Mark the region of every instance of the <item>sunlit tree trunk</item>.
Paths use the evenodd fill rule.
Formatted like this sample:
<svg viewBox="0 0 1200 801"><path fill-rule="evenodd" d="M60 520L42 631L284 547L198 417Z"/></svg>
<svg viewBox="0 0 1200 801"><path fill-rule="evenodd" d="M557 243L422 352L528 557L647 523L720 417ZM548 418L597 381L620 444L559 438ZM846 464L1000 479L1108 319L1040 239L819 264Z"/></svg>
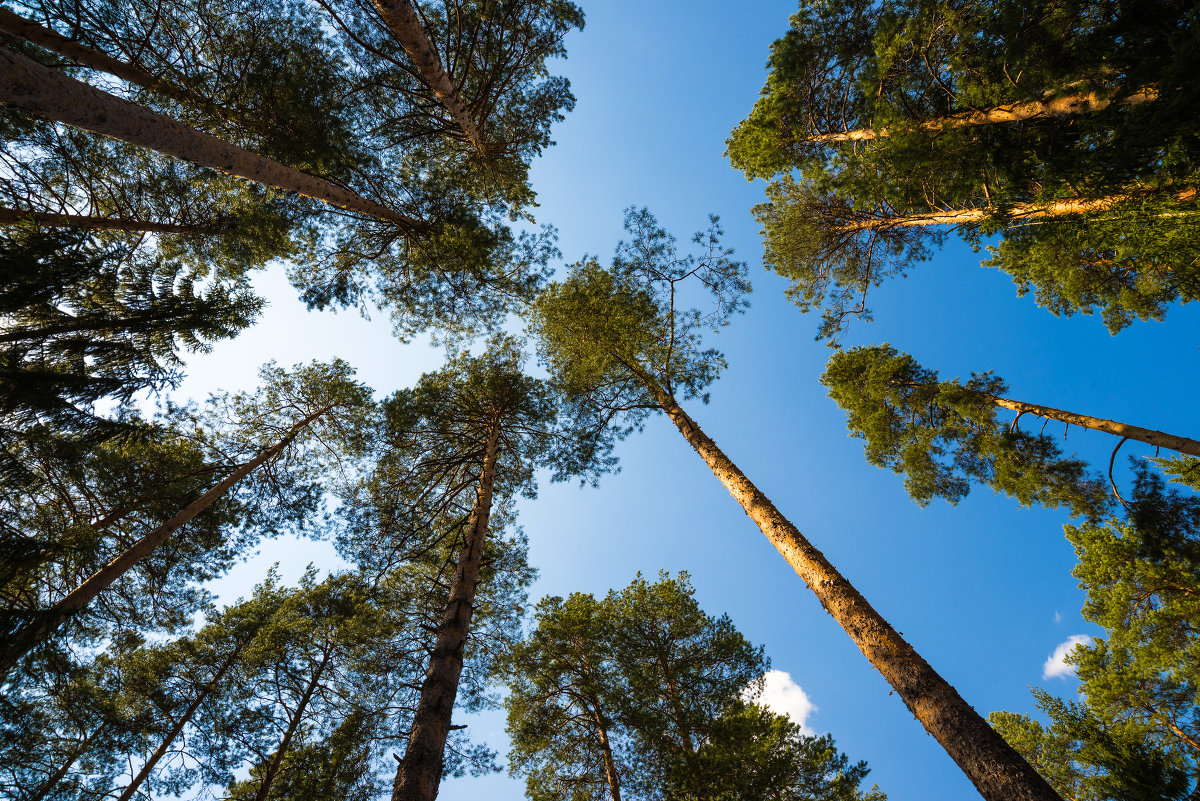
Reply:
<svg viewBox="0 0 1200 801"><path fill-rule="evenodd" d="M869 217L832 226L834 230L846 233L904 227L950 225L957 225L980 222L991 218L995 210L987 206L979 208L955 209L906 215ZM1065 198L1049 203L1017 203L1006 207L1006 219L1015 224L1024 222L1078 215L1091 214L1108 210L1124 202L1145 197L1145 193L1126 193L1097 199ZM1175 202L1188 202L1197 198L1197 191L1191 187L1173 194ZM1158 216L1174 216L1169 213Z"/></svg>
<svg viewBox="0 0 1200 801"><path fill-rule="evenodd" d="M393 801L432 801L437 794L443 768L444 752L464 659L464 649L470 627L491 509L499 448L500 425L497 419L492 424L486 444L475 501L467 523L463 547L457 562L443 619L439 627L414 717L405 755L398 768L393 791Z"/></svg>
<svg viewBox="0 0 1200 801"><path fill-rule="evenodd" d="M1019 122L1043 117L1064 116L1102 110L1113 103L1112 99L1101 97L1096 91L1030 101L1021 101L985 109L972 110L923 121L909 126L904 126L904 130L937 131L1010 122ZM816 143L829 143L849 141L865 141L890 136L896 131L896 127L884 127L877 129L861 129L812 135L804 140ZM1118 105L1135 106L1157 99L1157 90L1149 86L1116 101Z"/></svg>
<svg viewBox="0 0 1200 801"><path fill-rule="evenodd" d="M1158 447L1162 447L1193 456L1200 457L1200 441L1189 438L1106 419L1093 417L1051 407L989 395L983 395L987 401L999 407L1022 413L1027 413L1143 442Z"/></svg>
<svg viewBox="0 0 1200 801"><path fill-rule="evenodd" d="M97 89L16 53L0 47L0 104L50 120L93 132L261 184L317 199L336 207L395 224L407 232L426 228L425 223L367 199L348 189L253 153L145 108Z"/></svg>
<svg viewBox="0 0 1200 801"><path fill-rule="evenodd" d="M0 225L14 225L29 222L48 227L76 227L103 230L134 232L175 234L192 234L203 233L212 228L189 224L161 222L129 218L65 214L20 210L7 207L0 207Z"/></svg>
<svg viewBox="0 0 1200 801"><path fill-rule="evenodd" d="M22 801L41 801L49 795L54 789L68 774L77 761L83 756L89 743L94 735L85 736L85 738L58 769L30 795Z"/></svg>
<svg viewBox="0 0 1200 801"><path fill-rule="evenodd" d="M593 717L597 727L597 732L600 743L605 771L605 777L609 792L611 801L621 801L620 782L619 773L613 756L607 728L604 720L598 710L599 706L595 699L589 699L592 706Z"/></svg>
<svg viewBox="0 0 1200 801"><path fill-rule="evenodd" d="M645 372L634 370L658 404L744 510L811 589L826 609L901 697L908 708L965 773L987 801L1062 801L1052 788L1012 749L962 697L917 653L771 502L688 416L672 396Z"/></svg>
<svg viewBox="0 0 1200 801"><path fill-rule="evenodd" d="M329 411L331 407L326 407L297 422L281 440L250 461L239 466L224 479L165 523L150 532L90 576L81 584L49 608L36 614L36 618L18 630L0 650L0 676L4 675L22 657L38 644L51 636L62 623L83 610L100 594L139 562L147 557L171 535L225 495L232 486L281 452L312 422Z"/></svg>
<svg viewBox="0 0 1200 801"><path fill-rule="evenodd" d="M486 155L488 151L484 141L472 116L446 71L434 45L429 39L421 23L418 13L411 0L374 0L375 6L390 31L406 52L424 82L438 99L467 139L479 152Z"/></svg>

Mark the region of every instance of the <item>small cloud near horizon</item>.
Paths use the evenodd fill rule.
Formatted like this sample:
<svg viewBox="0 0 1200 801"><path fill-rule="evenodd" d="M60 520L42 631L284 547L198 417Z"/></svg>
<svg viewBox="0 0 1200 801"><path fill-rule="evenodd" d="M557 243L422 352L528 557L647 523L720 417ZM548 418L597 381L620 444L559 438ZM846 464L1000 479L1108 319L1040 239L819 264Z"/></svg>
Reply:
<svg viewBox="0 0 1200 801"><path fill-rule="evenodd" d="M1077 645L1088 645L1093 641L1089 635L1078 634L1069 636L1066 641L1057 646L1054 651L1046 660L1043 666L1043 679L1058 678L1063 678L1074 675L1075 671L1074 665L1068 664L1066 660L1067 655L1073 651Z"/></svg>
<svg viewBox="0 0 1200 801"><path fill-rule="evenodd" d="M770 670L763 675L762 691L755 701L775 713L786 716L799 726L805 735L815 736L816 732L806 724L806 718L818 709L805 692L786 671Z"/></svg>

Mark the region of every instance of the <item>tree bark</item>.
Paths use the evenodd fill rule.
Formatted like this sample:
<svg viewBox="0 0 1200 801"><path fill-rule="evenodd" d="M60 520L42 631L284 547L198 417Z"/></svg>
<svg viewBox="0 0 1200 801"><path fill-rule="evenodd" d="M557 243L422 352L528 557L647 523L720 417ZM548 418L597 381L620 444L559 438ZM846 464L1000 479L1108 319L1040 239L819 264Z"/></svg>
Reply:
<svg viewBox="0 0 1200 801"><path fill-rule="evenodd" d="M983 395L986 400L999 407L1019 412L1032 414L1070 424L1140 441L1158 447L1162 447L1196 457L1200 457L1200 441L1159 431L1126 424L1115 421L1083 415L1046 406L989 395Z"/></svg>
<svg viewBox="0 0 1200 801"><path fill-rule="evenodd" d="M59 72L6 49L0 47L0 104L50 120L93 132L264 185L314 198L336 207L395 224L408 233L428 227L424 221L409 217L328 181L299 171L184 125L175 120L75 80Z"/></svg>
<svg viewBox="0 0 1200 801"><path fill-rule="evenodd" d="M66 620L85 609L95 597L110 586L136 564L147 557L173 533L193 519L222 497L232 486L281 452L309 425L332 408L327 406L296 423L281 440L250 461L233 470L228 476L166 522L154 529L90 576L80 585L16 632L0 649L0 678L13 667L17 661L40 642L46 639Z"/></svg>
<svg viewBox="0 0 1200 801"><path fill-rule="evenodd" d="M1095 213L1108 210L1123 202L1145 197L1147 193L1126 193L1097 199L1065 198L1049 203L1018 203L1007 207L1007 219L1013 223ZM992 207L986 206L981 208L957 209L890 217L878 217L859 220L836 226L835 230L848 233L858 231L905 227L944 225L958 225L983 221L990 218L995 211ZM1188 202L1197 198L1197 189L1188 188L1175 193L1173 197L1176 202ZM1168 214L1160 216L1175 216Z"/></svg>
<svg viewBox="0 0 1200 801"><path fill-rule="evenodd" d="M593 699L589 699L592 703L592 712L596 725L601 747L606 779L611 801L621 801L619 775L612 752L607 730L602 717L598 710L598 703Z"/></svg>
<svg viewBox="0 0 1200 801"><path fill-rule="evenodd" d="M897 129L935 132L974 126L1023 121L1043 117L1071 115L1103 110L1114 102L1109 98L1104 98L1094 92L1030 101L1021 101L989 108L958 113L924 121L911 126L897 126L874 129L870 128L812 135L803 141L817 143L829 143L849 141L867 141L892 135ZM1118 100L1119 105L1134 106L1155 100L1159 94L1154 87L1146 87Z"/></svg>
<svg viewBox="0 0 1200 801"><path fill-rule="evenodd" d="M147 760L128 786L122 792L116 801L130 801L139 788L150 775L158 762L168 751L171 745L223 677L235 663L246 643L238 644L184 712L176 721L155 751Z"/></svg>
<svg viewBox="0 0 1200 801"><path fill-rule="evenodd" d="M172 87L139 66L115 59L102 52L73 40L35 22L20 16L6 9L0 8L0 32L28 41L67 58L79 65L111 74L126 81L149 89L161 91L170 95Z"/></svg>
<svg viewBox="0 0 1200 801"><path fill-rule="evenodd" d="M94 216L28 211L4 207L0 207L0 225L12 225L28 222L32 222L49 227L81 227L102 230L174 234L192 234L203 233L212 229L207 226L153 221L129 218Z"/></svg>
<svg viewBox="0 0 1200 801"><path fill-rule="evenodd" d="M1044 779L916 652L770 501L734 464L651 376L637 369L636 373L658 404L744 510L818 598L820 602L901 697L906 706L955 761L987 801L1062 801Z"/></svg>
<svg viewBox="0 0 1200 801"><path fill-rule="evenodd" d="M319 684L320 679L332 656L331 652L327 652L318 666L299 703L291 719L278 748L269 765L255 797L255 801L266 801L269 794L271 785L278 774L287 750L303 717L304 712L311 700Z"/></svg>
<svg viewBox="0 0 1200 801"><path fill-rule="evenodd" d="M436 49L425 32L416 9L410 0L374 0L374 5L393 36L402 46L423 80L449 114L469 142L485 157L489 152L474 120L453 83L446 72Z"/></svg>
<svg viewBox="0 0 1200 801"><path fill-rule="evenodd" d="M397 770L392 797L393 801L432 801L436 798L442 773L445 746L463 665L464 649L470 626L491 508L499 446L500 424L495 419L487 441L475 501L468 521L464 544L452 580L446 609L432 651L405 754Z"/></svg>

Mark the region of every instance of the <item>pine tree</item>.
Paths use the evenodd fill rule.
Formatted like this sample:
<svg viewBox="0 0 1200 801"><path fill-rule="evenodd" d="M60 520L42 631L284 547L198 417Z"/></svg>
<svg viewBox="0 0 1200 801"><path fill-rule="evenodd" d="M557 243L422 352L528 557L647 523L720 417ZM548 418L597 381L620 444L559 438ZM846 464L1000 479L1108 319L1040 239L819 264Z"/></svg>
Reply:
<svg viewBox="0 0 1200 801"><path fill-rule="evenodd" d="M857 790L867 771L865 763L850 764L828 737L803 736L796 724L746 700L755 693L767 664L764 655L737 632L727 617L714 618L700 610L685 574L673 579L664 575L652 583L639 576L630 586L599 601L586 594L544 599L538 604L535 630L506 657L503 666L511 692L507 699L513 772L526 775L527 794L533 801L638 798L695 799L790 797L833 800L883 799L881 792Z"/></svg>
<svg viewBox="0 0 1200 801"><path fill-rule="evenodd" d="M253 538L303 524L322 501L321 474L329 457L353 459L374 408L366 388L351 380L345 363L299 367L291 373L269 367L263 371L264 385L256 396L242 395L214 400L208 419L210 430L184 431L179 420L146 441L83 453L78 462L56 459L43 461L52 471L37 477L33 488L6 489L5 505L11 510L3 547L15 556L6 576L4 621L7 638L0 662L6 672L71 620L76 635L101 640L110 626L147 625L176 629L188 623L202 597L191 582L218 575ZM172 536L186 526L190 537ZM63 504L75 495L79 504ZM144 582L140 595L131 591ZM153 601L151 614L142 606Z"/></svg>
<svg viewBox="0 0 1200 801"><path fill-rule="evenodd" d="M415 388L398 393L386 405L390 443L387 458L403 483L402 497L414 499L406 511L415 538L423 538L422 530L432 529L461 541L450 580L445 610L439 623L404 757L397 772L393 799L433 799L442 775L445 749L464 659L488 538L493 505L505 503L519 493L533 493L533 471L542 464L573 472L593 469L591 445L581 447L570 441L570 432L557 430L557 405L545 383L522 375L520 342L499 338L482 357L455 356L443 371L424 376Z"/></svg>
<svg viewBox="0 0 1200 801"><path fill-rule="evenodd" d="M1191 245L1197 169L1187 132L1195 126L1195 96L1182 76L1194 70L1195 9L1171 0L1133 7L1124 4L900 3L878 11L849 1L803 4L787 35L772 46L771 75L754 110L729 139L729 156L750 177L775 178L756 213L765 230L767 266L794 281L790 293L803 309L826 307L820 335L835 338L854 316L870 317L865 298L870 289L927 256L953 230L978 247L989 235L1003 235L989 263L1010 272L1020 287L1058 315L1100 310L1114 332L1137 318L1160 318L1167 303L1195 299L1197 254ZM1135 231L1149 225L1178 245L1167 248Z"/></svg>
<svg viewBox="0 0 1200 801"><path fill-rule="evenodd" d="M533 322L543 357L579 416L606 419L624 415L631 427L640 425L654 409L665 413L752 519L925 726L987 799L1057 799L1054 792L819 552L680 407L677 396L696 397L716 378L724 362L715 350L702 350L702 328L720 328L745 305L745 264L732 261L720 246L717 222L696 240L702 249L700 256L679 256L672 239L647 211L628 211L626 225L634 240L619 245L610 271L593 261L574 265L565 281L550 285L535 304ZM676 290L688 280L699 282L714 295L712 312L683 307Z"/></svg>
<svg viewBox="0 0 1200 801"><path fill-rule="evenodd" d="M905 488L922 505L939 496L955 503L967 494L973 481L983 482L1027 505L1067 506L1073 513L1100 520L1112 504L1100 478L1088 472L1082 460L1064 457L1050 436L1026 434L1018 425L1025 413L1122 437L1114 450L1129 439L1194 455L1200 453L1200 442L1186 437L1004 397L1008 386L991 372L975 374L967 381L938 381L937 373L921 366L912 357L884 344L836 352L821 377L831 396L847 413L851 435L864 439L867 461L905 475ZM1001 421L997 416L1000 409L1018 412L1013 421Z"/></svg>
<svg viewBox="0 0 1200 801"><path fill-rule="evenodd" d="M1161 477L1139 464L1134 490L1122 517L1065 529L1080 561L1073 572L1087 593L1083 617L1105 629L1106 635L1078 647L1066 657L1079 677L1079 701L1063 701L1043 691L1034 692L1038 706L1051 719L1048 727L1024 715L993 713L993 721L1012 745L1045 765L1045 775L1064 792L1081 799L1181 799L1189 796L1200 760L1200 730L1197 726L1194 628L1197 620L1196 588L1200 585L1200 498L1167 487Z"/></svg>

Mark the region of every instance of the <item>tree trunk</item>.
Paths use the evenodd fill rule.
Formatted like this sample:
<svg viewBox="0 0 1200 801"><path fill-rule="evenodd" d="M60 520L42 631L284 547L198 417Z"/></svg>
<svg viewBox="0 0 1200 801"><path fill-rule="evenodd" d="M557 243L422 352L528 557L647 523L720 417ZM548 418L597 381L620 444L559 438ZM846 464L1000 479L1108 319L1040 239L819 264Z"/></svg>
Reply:
<svg viewBox="0 0 1200 801"><path fill-rule="evenodd" d="M445 70L436 49L425 33L418 14L411 0L374 0L374 5L393 36L400 43L425 83L450 115L465 137L482 155L488 155L488 151L473 118Z"/></svg>
<svg viewBox="0 0 1200 801"><path fill-rule="evenodd" d="M499 446L500 426L498 420L493 422L486 445L475 501L468 522L464 543L451 584L448 602L433 648L404 757L397 770L392 797L393 801L432 801L436 798L442 773L445 746L463 664L465 642L469 632L491 507Z"/></svg>
<svg viewBox="0 0 1200 801"><path fill-rule="evenodd" d="M264 775L254 801L265 801L269 794L271 785L278 774L287 750L303 717L304 712L317 688L321 677L331 658L331 652L327 652L318 667L300 700L281 741Z"/></svg>
<svg viewBox="0 0 1200 801"><path fill-rule="evenodd" d="M166 522L150 532L90 576L80 585L16 632L0 649L0 678L13 667L19 659L39 643L49 637L66 620L85 609L92 600L139 562L148 556L173 533L189 522L222 497L235 484L286 448L303 429L332 408L327 406L296 423L280 441L250 461L238 467L228 476Z"/></svg>
<svg viewBox="0 0 1200 801"><path fill-rule="evenodd" d="M72 767L83 754L94 734L86 736L63 764L39 786L37 790L22 801L42 801L66 776Z"/></svg>
<svg viewBox="0 0 1200 801"><path fill-rule="evenodd" d="M102 230L174 234L196 234L212 230L211 227L187 224L160 222L128 218L97 216L90 216L20 210L6 207L0 207L0 225L12 225L30 222L49 227L81 227Z"/></svg>
<svg viewBox="0 0 1200 801"><path fill-rule="evenodd" d="M0 104L50 120L93 132L261 184L320 200L333 206L394 224L408 232L427 228L426 222L409 217L328 181L299 171L231 144L140 106L97 89L4 48L0 48Z"/></svg>
<svg viewBox="0 0 1200 801"><path fill-rule="evenodd" d="M112 58L104 53L60 34L33 21L20 16L6 9L0 8L0 32L28 41L67 58L79 65L111 74L126 81L149 89L162 91L166 94L174 94L163 88L165 82L138 66Z"/></svg>
<svg viewBox="0 0 1200 801"><path fill-rule="evenodd" d="M228 671L235 663L246 643L239 643L209 681L201 690L193 701L176 721L155 751L147 760L128 786L123 791L116 801L130 801L140 787L153 771L154 767L168 751L171 745L189 722L195 713Z"/></svg>
<svg viewBox="0 0 1200 801"><path fill-rule="evenodd" d="M598 710L598 703L593 699L589 699L592 703L592 713L596 724L602 752L606 782L610 792L610 801L621 801L619 775L612 752L607 730L602 717Z"/></svg>
<svg viewBox="0 0 1200 801"><path fill-rule="evenodd" d="M1023 413L1028 413L1070 424L1136 440L1158 447L1162 447L1196 457L1200 457L1200 441L1159 431L1126 424L1106 419L1092 417L1037 404L1028 403L990 395L983 395L987 401L999 407Z"/></svg>
<svg viewBox="0 0 1200 801"><path fill-rule="evenodd" d="M917 653L739 469L694 422L653 378L640 371L636 372L661 408L756 524L811 589L826 609L901 697L908 708L956 762L987 801L1062 801L1056 793L918 653Z"/></svg>
<svg viewBox="0 0 1200 801"><path fill-rule="evenodd" d="M841 132L818 134L808 137L804 141L816 143L828 143L850 141L867 141L892 135L898 129L936 132L952 129L1009 122L1018 122L1043 117L1072 115L1102 110L1112 104L1112 99L1104 98L1095 92L1030 101L1021 101L985 109L967 111L924 121L911 125L888 127L876 129L860 129ZM1117 101L1119 105L1135 106L1157 99L1158 93L1154 87L1147 87Z"/></svg>
<svg viewBox="0 0 1200 801"><path fill-rule="evenodd" d="M1007 220L1014 223L1096 213L1107 210L1123 202L1144 197L1149 193L1126 193L1097 199L1065 198L1049 203L1018 203L1007 207ZM848 233L858 231L905 227L944 225L957 225L985 221L995 213L992 207L986 206L981 208L957 209L898 216L863 219L835 226L836 231ZM1197 198L1197 189L1189 188L1175 193L1173 197L1176 202L1188 202ZM1169 214L1159 216L1175 216Z"/></svg>

